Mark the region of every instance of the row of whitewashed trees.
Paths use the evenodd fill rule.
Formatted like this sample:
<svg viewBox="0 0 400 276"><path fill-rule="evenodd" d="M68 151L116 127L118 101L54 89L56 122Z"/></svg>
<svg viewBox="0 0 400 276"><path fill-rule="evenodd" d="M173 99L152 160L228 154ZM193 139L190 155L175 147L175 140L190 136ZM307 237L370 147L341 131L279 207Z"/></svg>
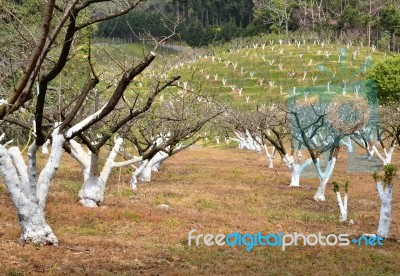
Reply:
<svg viewBox="0 0 400 276"><path fill-rule="evenodd" d="M8 140L14 138L7 132L5 141L0 147L0 174L18 214L22 241L43 244L57 244L58 240L45 218L45 206L51 183L60 164L63 150L75 158L82 168L83 182L79 195L81 204L88 207L97 207L103 202L106 183L113 168L136 164L130 184L135 189L138 181L150 181L152 171L156 171L166 158L188 147L203 137L203 129L209 122L222 114L233 125L241 147L257 150L266 148L271 164L277 151L292 171L291 186L300 186L300 174L306 165L315 164L320 180L320 185L314 199L322 202L325 198L325 189L334 168L341 144L358 133L360 137L357 141L371 154L375 151L388 165L395 146L399 141L399 129L385 128L383 133L379 132L379 141L385 152L380 154L376 144L370 142L369 128L363 115L350 125L346 124L342 126L339 119L334 128L322 123L328 116L323 110L302 108L289 111L278 103L250 112L235 112L227 113L209 93L183 87L169 88L177 85L180 75L167 77L165 72L157 76L153 73L146 89L138 89L136 94L135 79L141 77L156 58L157 45L140 60L116 61L116 72L100 72L92 55L92 46L86 28L96 23L129 12L142 1L124 1L84 0L62 1L49 0L43 4L43 16L37 37L25 25L15 32L21 43L29 42L31 47L26 47L21 55L12 56L13 67L2 75L1 87L6 90L6 96L0 102L0 116L3 126L20 127L27 133L26 146L19 148ZM391 194L391 179L389 173L385 177L375 176L382 200L386 202ZM38 150L50 144L50 152L42 170L38 171ZM94 11L97 3L112 2L114 7L98 13L88 13L89 9ZM319 158L324 151L329 153L328 165L323 171ZM304 146L311 158L301 164L302 156L299 149ZM108 148L109 152L101 170L100 153ZM394 140L389 151L384 146L384 135ZM310 112L301 116L310 119L302 124L298 112L305 111ZM330 114L338 114L339 110L330 110ZM393 117L393 125L399 121ZM27 162L23 157L27 151ZM165 97L158 97L162 92ZM121 154L125 159L118 158Z"/></svg>
<svg viewBox="0 0 400 276"><path fill-rule="evenodd" d="M67 101L65 106L57 106L56 110L63 110L54 117L54 106L45 106L46 123L40 126L34 116L29 116L25 110L8 115L5 119L12 127L16 125L29 131L33 139L28 148L28 160L26 164L20 149L8 142L0 146L0 173L18 213L22 230L22 240L26 242L57 244L57 239L45 221L44 212L46 200L52 180L60 164L63 150L72 156L81 167L83 174L83 184L78 196L82 205L88 207L96 207L102 204L105 194L106 183L113 168L135 165L130 185L135 190L138 181L150 181L152 171L157 171L164 160L178 152L190 146L203 137L202 130L209 122L221 114L224 110L211 97L207 97L200 92L181 90L168 90L168 100L157 101L157 95L175 83L179 76L174 77L164 82L156 81L147 94L135 96L133 100L128 100L129 96L123 96L125 89L119 90L121 81L131 82L124 76L113 93L105 97L97 97L92 110L90 96L93 89L80 92L72 105ZM41 145L38 140L42 134L45 138L43 152L50 152L45 166L39 173L37 169L37 153ZM108 150L105 162L101 162L101 153ZM116 94L120 92L120 99L116 99ZM131 69L136 70L142 63ZM154 57L155 53L150 53L150 57ZM28 123L33 121L33 127ZM101 169L100 163L105 163ZM50 150L46 149L50 143Z"/></svg>
<svg viewBox="0 0 400 276"><path fill-rule="evenodd" d="M152 73L144 87L138 88L134 79L146 78L146 68L153 66L158 47L163 41L155 42L155 47L140 59L118 60L105 50L103 54L108 55L116 66L111 73L97 64L98 59L93 57L93 48L88 27L98 22L122 15L134 9L141 1L110 1L84 0L62 1L50 0L42 3L43 17L40 26L26 26L11 13L10 19L19 30L14 32L20 43L27 42L32 44L20 57L12 56L10 70L2 72L6 80L0 84L6 94L0 105L0 118L5 135L1 136L4 142L0 147L0 174L16 210L21 228L21 241L41 244L57 244L58 240L45 218L45 208L50 186L61 161L63 151L67 152L80 164L83 174L83 184L79 193L80 203L88 207L97 207L104 201L106 183L113 168L136 164L130 185L135 188L138 181L150 181L152 171L158 170L162 162L170 156L188 147L201 138L202 129L225 110L214 98L199 90L184 89L178 86L179 75L170 76L164 71L158 75ZM20 141L26 141L26 145L20 148L11 141L17 127L23 130L19 132L27 137L18 137ZM42 156L37 153L41 147L48 156L47 160L40 161L45 166L39 171L37 163ZM99 13L90 12L109 1L110 8ZM101 152L110 150L101 170ZM163 92L164 98L157 97ZM31 30L39 30L38 35Z"/></svg>
<svg viewBox="0 0 400 276"><path fill-rule="evenodd" d="M314 197L315 201L325 201L325 191L334 170L336 164L340 159L339 149L345 148L349 154L361 150L365 152L363 158L369 160L374 159L380 161L383 168L381 174L375 173L374 177L381 202L381 215L379 224L378 235L386 237L389 235L393 181L397 168L392 164L392 158L396 148L400 143L400 105L394 104L380 106L379 110L371 108L364 100L355 100L348 97L337 97L325 105L319 102L306 101L298 97L295 105L289 107L287 103L275 103L260 107L251 111L234 110L227 120L229 124L233 126L235 137L230 139L239 142L237 147L261 152L265 151L269 164L269 169L274 167L274 160L278 153L281 159L291 172L290 186L295 187L300 186L301 174L306 167L313 165L319 179L319 185ZM337 197L340 213L339 221L347 221L348 181L345 185L345 195L342 201L337 182L334 182L334 191ZM373 167L359 168L366 173L373 173ZM350 101L351 106L347 111L343 111L343 105L348 105ZM322 166L322 159L327 159L324 166ZM351 164L355 166L366 166L361 164ZM357 116L351 117L357 112ZM308 157L305 161L304 156Z"/></svg>

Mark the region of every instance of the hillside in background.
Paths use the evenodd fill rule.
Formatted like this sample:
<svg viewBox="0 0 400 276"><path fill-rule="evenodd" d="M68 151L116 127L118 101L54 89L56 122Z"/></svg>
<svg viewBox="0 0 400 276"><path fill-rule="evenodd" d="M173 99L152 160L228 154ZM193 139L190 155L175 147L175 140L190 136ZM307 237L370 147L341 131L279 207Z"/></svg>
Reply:
<svg viewBox="0 0 400 276"><path fill-rule="evenodd" d="M291 43L268 40L263 37L251 43L236 48L233 44L223 48L214 48L215 52L190 61L186 65L182 62L175 66L175 70L188 77L195 71L194 80L202 83L208 89L219 89L220 93L225 95L237 105L264 103L268 99L284 98L285 95L296 93L296 89L307 87L320 87L327 92L328 84L341 86L349 82L348 92L354 94L354 88L349 84L359 80L366 79L368 70L375 63L383 59L386 54L369 47L365 47L358 45L348 45L328 44L321 41Z"/></svg>
<svg viewBox="0 0 400 276"><path fill-rule="evenodd" d="M287 96L307 88L325 91L346 85L349 94L355 92L355 82L368 79L368 73L374 65L385 58L388 54L373 48L354 43L346 45L328 43L321 40L299 41L292 42L275 40L268 36L260 36L249 40L237 40L220 47L214 47L193 56L193 52L189 51L185 54L168 49L161 52L158 61L152 66L152 70L144 72L138 77L133 90L137 92L147 89L146 83L151 82L153 77L164 78L177 74L181 75L182 79L177 83L181 88L189 90L202 89L218 95L223 98L225 103L231 103L235 106L248 107L267 103L272 100L284 100ZM98 56L98 64L112 72L112 68L117 66L111 59L100 53L104 53L103 46L125 62L129 62L142 55L142 46L135 44L123 44L121 45L98 45L96 52ZM131 49L131 55L119 55L122 49Z"/></svg>
<svg viewBox="0 0 400 276"><path fill-rule="evenodd" d="M253 36L262 33L273 33L280 34L287 38L292 37L292 33L317 36L324 39L329 39L344 42L351 40L356 40L368 46L374 45L382 49L390 49L394 51L399 51L400 21L400 2L391 0L351 0L318 1L270 0L266 1L256 0L236 0L232 1L210 0L170 0L168 1L144 1L133 11L128 14L106 22L102 22L98 27L97 36L110 38L114 37L121 38L127 41L135 41L146 38L148 34L157 37L168 36L176 23L178 23L176 40L184 41L191 46L203 46L218 42L225 42L237 37ZM98 14L102 10L111 8L99 5Z"/></svg>

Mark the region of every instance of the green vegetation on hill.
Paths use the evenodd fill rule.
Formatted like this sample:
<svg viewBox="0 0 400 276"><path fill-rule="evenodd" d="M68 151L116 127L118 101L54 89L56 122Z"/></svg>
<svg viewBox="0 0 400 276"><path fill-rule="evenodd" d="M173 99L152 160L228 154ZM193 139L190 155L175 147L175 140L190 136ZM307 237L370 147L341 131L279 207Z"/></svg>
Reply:
<svg viewBox="0 0 400 276"><path fill-rule="evenodd" d="M233 101L234 105L246 106L265 103L265 99L277 99L306 87L322 87L327 91L329 82L331 87L367 79L367 73L371 65L383 59L385 54L368 47L357 45L350 45L346 46L335 44L327 44L320 41L313 43L300 44L265 40L261 40L252 44L242 47L232 47L214 48L214 53L210 55L205 55L199 58L177 66L175 70L183 75L182 82L190 78L195 70L194 78L197 82L201 82L204 88L213 89ZM348 86L348 93L354 93L354 87Z"/></svg>
<svg viewBox="0 0 400 276"><path fill-rule="evenodd" d="M225 102L244 108L251 108L271 100L284 99L286 95L302 91L306 88L324 90L332 89L349 84L347 90L350 94L355 92L354 83L371 78L377 81L379 93L385 93L384 81L390 74L384 72L385 78L376 75L382 66L390 71L388 65L395 72L395 67L389 65L397 60L393 54L388 55L374 48L364 46L356 43L345 45L329 43L317 39L313 40L294 41L280 40L279 36L270 35L232 41L226 44L210 48L201 55L194 56L160 48L157 59L151 67L136 78L131 87L131 93L148 93L148 85L156 79L165 79L178 74L182 76L178 86L187 90L200 89L216 95ZM129 44L113 44L99 43L93 47L94 57L98 70L112 76L116 68L127 63L137 62L154 47L153 46L133 43ZM386 58L394 61L386 66Z"/></svg>
<svg viewBox="0 0 400 276"><path fill-rule="evenodd" d="M400 21L400 2L391 0L351 0L314 1L272 0L267 1L255 0L234 0L230 1L212 0L172 0L168 1L152 0L142 2L134 11L115 19L99 24L97 35L103 37L117 37L132 41L136 41L150 33L156 37L168 36L175 22L180 23L176 31L180 38L191 46L198 47L207 45L217 42L225 42L237 37L253 36L264 32L283 34L287 37L292 37L293 32L322 37L342 42L353 40L359 41L369 46L375 45L382 49L390 49L394 51L399 51ZM110 9L107 5L104 9Z"/></svg>
<svg viewBox="0 0 400 276"><path fill-rule="evenodd" d="M400 101L400 55L395 57L391 57L384 60L375 65L368 76L377 81L377 85L378 90L380 93L380 100L385 101Z"/></svg>

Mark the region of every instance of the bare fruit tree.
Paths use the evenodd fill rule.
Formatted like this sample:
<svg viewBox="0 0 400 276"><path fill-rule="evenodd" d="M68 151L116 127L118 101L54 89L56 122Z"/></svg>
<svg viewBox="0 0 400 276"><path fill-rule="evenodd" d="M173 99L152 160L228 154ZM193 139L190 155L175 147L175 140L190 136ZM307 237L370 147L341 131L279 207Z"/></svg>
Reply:
<svg viewBox="0 0 400 276"><path fill-rule="evenodd" d="M291 134L289 120L287 112L285 112L284 107L280 104L275 104L258 109L258 111L261 115L263 119L260 127L263 136L265 140L269 141L282 157L282 159L291 172L291 176L290 187L296 187L300 186L300 177L303 170L311 164L311 157L304 161L302 161L303 157L301 150L301 143L295 139L291 139ZM287 148L290 143L290 150Z"/></svg>
<svg viewBox="0 0 400 276"><path fill-rule="evenodd" d="M58 2L50 0L44 4L44 15L41 30L41 34L32 53L28 55L26 65L15 85L9 87L9 93L5 102L0 107L0 119L11 121L20 126L28 126L24 122L20 122L18 117L12 117L13 113L32 99L37 101L26 110L34 115L33 140L28 149L28 160L26 164L21 150L14 146L9 148L6 144L0 146L0 172L12 201L16 208L21 228L21 241L43 244L57 244L58 240L45 219L45 207L50 185L60 163L63 148L70 148L65 144L100 122L113 112L134 78L143 72L155 59L157 46L138 63L128 66L117 79L115 86L110 88L103 105L88 113L79 120L74 122L75 115L83 109L89 97L101 83L101 79L94 68L90 53L90 42L86 66L86 79L70 102L69 107L55 124L50 124L45 111L54 107L49 104L49 84L61 74L69 61L75 57L71 50L77 34L85 28L97 22L121 15L133 9L141 1L123 1L115 4L120 7L107 14L89 16L82 11L88 11L98 3L103 1L78 1ZM37 150L45 143L47 139L51 139L51 152L43 169L38 173L37 166ZM134 110L128 117L145 112L146 106ZM38 92L35 98L32 89L34 82L38 82ZM147 102L150 106L157 93L151 93ZM61 89L60 94L65 95L66 92Z"/></svg>
<svg viewBox="0 0 400 276"><path fill-rule="evenodd" d="M293 96L288 105L288 114L292 132L292 138L300 142L308 151L311 157L319 178L320 184L314 198L315 201L325 201L325 188L333 172L338 156L341 145L340 142L344 137L351 135L366 125L370 117L369 108L366 102L362 99L337 96L328 100L315 97L311 99L304 99L300 97ZM323 170L321 157L324 152L328 154L326 165ZM365 112L358 112L361 110Z"/></svg>
<svg viewBox="0 0 400 276"><path fill-rule="evenodd" d="M142 157L138 156L118 163L116 159L123 143L123 138L116 137L122 128L125 128L144 115L150 109L158 94L171 85L181 77L175 76L163 83L157 82L154 87L150 88L151 92L147 96L147 98L141 99L141 103L137 100L138 94L132 104L127 105L126 99L120 104L121 106L114 116L102 122L101 130L98 130L96 135L92 132L87 134L83 133L78 137L88 149L87 153L79 143L74 140L69 141L71 148L70 155L75 158L82 167L84 183L79 193L80 203L87 207L97 207L103 202L106 184L112 169L129 165L142 161ZM115 136L113 145L107 157L102 170L99 172L100 160L100 152L104 145L110 141L113 136Z"/></svg>
<svg viewBox="0 0 400 276"><path fill-rule="evenodd" d="M155 108L136 124L126 129L123 133L123 137L129 141L135 150L135 154L142 157L141 164L134 171L132 175L131 186L135 190L139 180L146 182L151 181L151 176L153 171L158 171L162 163L171 156L189 147L204 137L203 131L212 120L214 120L225 111L225 107L220 104L215 98L198 91L179 90L177 93L173 93L166 99L154 107ZM132 154L125 152L128 159L132 158Z"/></svg>

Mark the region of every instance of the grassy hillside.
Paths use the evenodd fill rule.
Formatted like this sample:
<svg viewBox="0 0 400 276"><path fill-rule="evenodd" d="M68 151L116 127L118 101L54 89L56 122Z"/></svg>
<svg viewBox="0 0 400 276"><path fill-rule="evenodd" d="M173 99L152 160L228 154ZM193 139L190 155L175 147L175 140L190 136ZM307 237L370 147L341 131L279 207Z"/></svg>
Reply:
<svg viewBox="0 0 400 276"><path fill-rule="evenodd" d="M194 51L184 48L183 52L160 48L156 59L152 65L136 78L130 88L132 93L145 93L149 91L149 86L156 80L162 80L177 74L182 75L180 86L189 89L200 89L219 95L226 103L230 102L237 106L248 108L272 99L282 99L306 88L317 89L322 92L327 91L329 82L330 89L346 86L349 94L354 93L354 87L355 83L366 79L368 70L377 62L383 59L387 55L372 48L359 45L349 45L329 44L321 42L310 43L296 42L288 43L268 40L244 46L229 44L222 47L216 47L209 51ZM144 54L149 52L153 47L139 44L120 44L112 45L99 43L94 48L95 64L99 72L103 72L102 78L112 83L116 72L140 61Z"/></svg>
<svg viewBox="0 0 400 276"><path fill-rule="evenodd" d="M332 87L336 85L341 86L346 82L348 93L354 93L354 82L365 79L369 68L376 62L382 59L386 54L375 50L371 48L358 45L346 46L334 44L315 43L307 44L288 43L287 44L269 41L264 45L260 43L245 47L235 47L215 48L213 54L203 56L185 63L181 62L175 66L175 70L184 76L183 80L202 83L202 87L206 89L213 89L237 105L254 104L258 102L263 102L267 99L282 97L300 89L307 87L311 88L321 86L322 91L327 89L328 81ZM194 71L194 78L191 77Z"/></svg>

